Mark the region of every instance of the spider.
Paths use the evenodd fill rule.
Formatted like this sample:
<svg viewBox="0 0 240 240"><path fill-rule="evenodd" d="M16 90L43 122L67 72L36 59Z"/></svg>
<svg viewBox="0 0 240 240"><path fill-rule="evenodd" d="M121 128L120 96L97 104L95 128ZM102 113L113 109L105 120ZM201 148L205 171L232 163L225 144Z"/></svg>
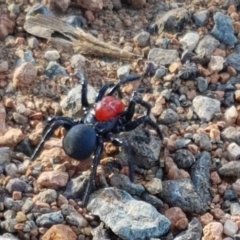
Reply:
<svg viewBox="0 0 240 240"><path fill-rule="evenodd" d="M54 132L58 127L63 126L66 130L66 134L63 139L63 149L67 155L77 160L82 161L86 159L92 155L92 162L90 175L83 201L83 205L87 204L90 195L93 191L95 187L95 180L96 172L100 159L100 154L102 153L104 140L110 141L117 146L123 146L124 141L114 136L115 134L133 130L142 124L147 124L154 128L162 141L163 137L161 131L158 125L150 117L151 105L148 103L142 100L137 91L133 92L130 99L129 105L125 106L121 100L122 94L120 90L121 85L140 79L142 75L132 74L119 80L118 84L108 83L104 84L100 89L96 97L94 106L90 107L87 98L87 78L85 72L75 71L75 76L79 78L82 85L81 96L82 105L84 112L82 119L74 119L62 116L55 116L48 119L42 134L42 138L32 154L31 159L35 158L41 150L46 140L49 139ZM136 104L139 104L146 108L146 114L132 121ZM118 94L118 98L112 96L116 93Z"/></svg>

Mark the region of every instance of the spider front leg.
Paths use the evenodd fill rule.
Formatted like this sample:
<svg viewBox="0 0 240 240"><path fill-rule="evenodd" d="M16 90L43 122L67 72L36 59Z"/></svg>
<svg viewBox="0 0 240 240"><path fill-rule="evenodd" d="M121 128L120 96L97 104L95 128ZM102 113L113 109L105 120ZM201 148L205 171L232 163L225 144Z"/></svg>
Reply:
<svg viewBox="0 0 240 240"><path fill-rule="evenodd" d="M108 89L112 88L116 85L113 83L105 83L100 89L98 92L97 96L95 100L95 104L96 103L102 100L102 99L105 95ZM118 88L118 94L119 98L122 98L122 94L120 90Z"/></svg>
<svg viewBox="0 0 240 240"><path fill-rule="evenodd" d="M118 97L121 98L122 98L122 94L120 90L120 86L126 83L138 80L141 76L136 74L132 74L120 80L117 84L109 83L104 84L99 91L97 96L95 102L98 102L102 100L102 99L105 95L108 89L110 89L110 90L107 94L107 96L111 96L116 92L118 93Z"/></svg>
<svg viewBox="0 0 240 240"><path fill-rule="evenodd" d="M163 140L163 136L161 131L157 123L156 123L147 115L143 116L142 116L131 122L127 123L124 127L124 131L130 131L135 129L142 124L146 124L150 125L153 129L155 129L160 139Z"/></svg>
<svg viewBox="0 0 240 240"><path fill-rule="evenodd" d="M161 131L157 123L154 122L150 117L151 109L151 105L143 100L138 96L137 91L134 91L131 98L130 102L126 111L124 114L125 118L127 122L124 126L124 131L129 131L133 130L142 124L148 124L155 129L160 139L163 140L163 136ZM139 104L147 109L147 112L145 116L140 117L137 119L131 122L130 122L133 117L135 110L135 105L138 104Z"/></svg>
<svg viewBox="0 0 240 240"><path fill-rule="evenodd" d="M89 198L90 194L94 191L95 185L95 179L96 175L97 167L99 164L100 160L100 156L102 152L103 148L103 142L102 137L98 136L96 142L96 147L94 151L93 156L91 168L91 171L88 184L87 187L83 200L83 205L86 206L89 200Z"/></svg>
<svg viewBox="0 0 240 240"><path fill-rule="evenodd" d="M89 107L89 104L87 98L87 85L88 85L86 73L81 70L76 70L73 75L73 76L77 77L80 81L82 85L81 96L82 107L85 112Z"/></svg>
<svg viewBox="0 0 240 240"><path fill-rule="evenodd" d="M143 76L136 74L132 74L128 76L121 79L120 80L117 84L114 84L116 85L112 87L112 88L107 95L110 96L111 96L117 91L118 91L123 84L135 81L141 78Z"/></svg>
<svg viewBox="0 0 240 240"><path fill-rule="evenodd" d="M45 142L47 140L52 136L55 130L61 126L62 126L67 130L71 129L70 128L78 123L67 117L57 116L59 117L54 117L48 120L48 121L43 131L41 140L35 149L31 157L31 160L33 160L39 153L42 149Z"/></svg>

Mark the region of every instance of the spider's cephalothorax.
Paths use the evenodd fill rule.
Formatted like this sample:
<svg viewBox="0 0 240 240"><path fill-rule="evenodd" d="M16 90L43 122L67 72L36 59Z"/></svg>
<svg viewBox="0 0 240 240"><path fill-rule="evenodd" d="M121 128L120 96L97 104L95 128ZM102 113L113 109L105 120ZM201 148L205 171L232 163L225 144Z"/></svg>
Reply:
<svg viewBox="0 0 240 240"><path fill-rule="evenodd" d="M84 116L80 119L74 119L62 116L56 116L48 120L47 124L44 129L42 137L31 158L34 159L41 150L45 141L51 137L51 136L58 127L63 126L67 132L63 139L63 148L67 155L75 159L80 161L84 160L93 154L93 160L91 168L91 172L89 181L83 201L85 205L88 201L89 195L93 190L97 166L99 162L100 155L103 149L103 141L106 140L111 141L115 144L121 146L124 142L113 135L121 132L130 131L142 124L148 124L155 129L158 135L161 139L163 138L159 127L149 116L151 108L150 104L142 100L137 91L134 91L132 95L128 106L125 106L121 100L122 95L120 90L120 86L126 83L140 79L140 75L133 74L120 80L117 84L107 83L102 86L97 95L95 101L95 105L91 108L87 100L87 79L85 74L81 72L76 72L75 75L81 80L82 88L82 106L84 110ZM147 112L146 114L134 120L133 119L136 104L139 104L146 108ZM112 96L116 93L118 93L119 98Z"/></svg>

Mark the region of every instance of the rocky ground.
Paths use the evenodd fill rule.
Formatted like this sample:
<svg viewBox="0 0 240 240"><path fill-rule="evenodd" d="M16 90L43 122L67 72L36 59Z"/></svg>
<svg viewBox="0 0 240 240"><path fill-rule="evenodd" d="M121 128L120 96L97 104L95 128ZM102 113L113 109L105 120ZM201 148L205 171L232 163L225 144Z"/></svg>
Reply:
<svg viewBox="0 0 240 240"><path fill-rule="evenodd" d="M239 202L240 188L240 132L238 126L240 122L240 43L240 16L239 12L240 0L189 1L128 0L87 0L62 0L36 1L0 0L0 135L0 239L63 240L115 239L134 240L142 239L181 240L189 239L220 240L240 239L240 206ZM29 158L41 139L44 122L48 116L62 115L76 118L82 115L80 80L73 74L76 70L86 72L89 84L88 101L92 103L100 87L107 82L117 83L119 78L134 73L142 74L146 66L151 66L151 71L141 80L122 86L124 104L128 104L132 91L139 87L144 90L141 94L143 99L152 105L151 118L159 124L165 140L160 141L154 130L146 131L141 128L118 137L129 140L130 148L119 148L108 142L104 143L104 149L97 172L96 183L97 190L92 196L86 208L81 203L88 181L91 159L80 162L68 157L62 149L62 139L66 131L60 127L45 144L40 154L33 161ZM129 180L127 160L134 162L134 183ZM134 119L144 113L144 109L137 105ZM91 35L86 35L75 27L79 27ZM45 19L52 19L46 25Z"/></svg>

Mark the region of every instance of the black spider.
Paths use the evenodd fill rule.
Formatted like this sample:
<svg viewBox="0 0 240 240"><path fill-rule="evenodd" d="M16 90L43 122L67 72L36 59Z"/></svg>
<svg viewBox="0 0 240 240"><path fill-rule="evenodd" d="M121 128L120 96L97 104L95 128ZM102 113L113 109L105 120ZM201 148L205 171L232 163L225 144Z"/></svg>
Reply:
<svg viewBox="0 0 240 240"><path fill-rule="evenodd" d="M106 140L111 141L118 146L121 146L124 142L113 135L121 132L130 131L142 124L148 124L155 129L159 137L163 139L162 134L159 127L149 116L151 109L151 105L148 103L142 100L137 91L134 91L132 95L128 106L125 107L121 100L121 99L113 97L113 93L118 93L118 96L122 96L120 89L120 86L128 82L132 82L141 78L140 75L133 74L120 80L117 84L109 83L104 84L99 91L96 97L94 107L91 108L87 100L87 79L85 73L79 72L79 71L74 74L81 80L82 88L82 105L84 112L83 118L79 119L74 119L62 116L58 116L48 119L47 125L44 128L42 137L31 158L34 159L41 150L46 140L49 139L56 129L62 125L67 131L63 139L63 148L67 155L77 160L82 161L89 157L93 153L90 177L83 201L84 206L88 203L89 196L92 192L95 186L95 180L96 170L99 163L101 153L103 149L103 141ZM146 108L146 115L140 117L134 120L132 120L135 110L135 104L139 104ZM129 172L133 171L131 168Z"/></svg>

